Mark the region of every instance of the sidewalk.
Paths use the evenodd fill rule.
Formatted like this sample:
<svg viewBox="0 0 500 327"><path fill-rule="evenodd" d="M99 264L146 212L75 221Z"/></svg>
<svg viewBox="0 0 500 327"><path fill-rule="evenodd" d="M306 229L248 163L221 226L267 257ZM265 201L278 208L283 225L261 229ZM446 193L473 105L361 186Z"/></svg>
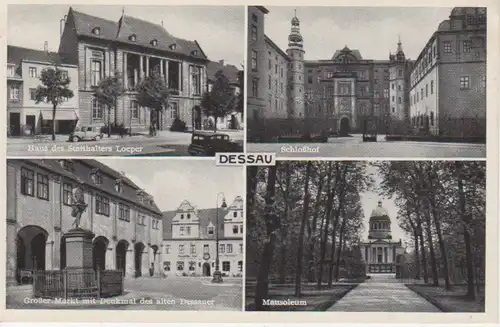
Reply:
<svg viewBox="0 0 500 327"><path fill-rule="evenodd" d="M69 135L62 135L60 134L55 136L57 137L54 142L51 135L41 135L18 137L7 137L7 144L23 144L46 143L58 143L69 142ZM108 139L107 135L104 135L103 139L99 142L103 142L122 139L121 135L111 135ZM146 134L136 134L131 136L131 137L127 135L123 136L123 139L128 139L132 138L136 139L150 137Z"/></svg>
<svg viewBox="0 0 500 327"><path fill-rule="evenodd" d="M440 310L419 295L407 288L404 284L400 282L391 274L382 274L378 275L372 275L366 282L359 285L326 311L355 312L440 312Z"/></svg>

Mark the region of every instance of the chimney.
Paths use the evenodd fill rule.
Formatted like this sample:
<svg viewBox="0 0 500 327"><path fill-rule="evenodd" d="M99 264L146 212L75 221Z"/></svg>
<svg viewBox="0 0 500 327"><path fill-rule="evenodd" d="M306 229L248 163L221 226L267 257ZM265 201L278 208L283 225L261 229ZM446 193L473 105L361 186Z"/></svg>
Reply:
<svg viewBox="0 0 500 327"><path fill-rule="evenodd" d="M222 59L223 60L219 60L219 64L222 66L224 66L224 60Z"/></svg>
<svg viewBox="0 0 500 327"><path fill-rule="evenodd" d="M48 41L45 41L44 44L44 50L47 54L48 52Z"/></svg>

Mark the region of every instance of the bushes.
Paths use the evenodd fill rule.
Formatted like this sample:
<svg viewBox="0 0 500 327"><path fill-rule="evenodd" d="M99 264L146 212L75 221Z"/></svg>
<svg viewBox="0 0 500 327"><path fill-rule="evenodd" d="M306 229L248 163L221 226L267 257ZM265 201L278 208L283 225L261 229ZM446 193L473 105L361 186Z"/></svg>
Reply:
<svg viewBox="0 0 500 327"><path fill-rule="evenodd" d="M180 132L184 132L186 129L186 122L183 121L176 117L172 124L170 128L170 131Z"/></svg>
<svg viewBox="0 0 500 327"><path fill-rule="evenodd" d="M112 123L111 126L111 135L123 135L128 134L129 130L125 127L123 123L119 124ZM106 134L108 134L109 130L109 125L107 124L102 127L101 128L101 133Z"/></svg>

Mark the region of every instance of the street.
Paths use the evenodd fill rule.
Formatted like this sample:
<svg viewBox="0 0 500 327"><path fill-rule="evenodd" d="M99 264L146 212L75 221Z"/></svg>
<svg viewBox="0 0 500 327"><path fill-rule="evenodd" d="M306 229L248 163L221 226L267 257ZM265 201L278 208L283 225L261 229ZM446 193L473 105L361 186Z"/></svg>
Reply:
<svg viewBox="0 0 500 327"><path fill-rule="evenodd" d="M329 138L328 143L247 143L247 152L271 152L283 157L357 157L412 158L486 158L486 144L459 143L416 142L414 141L394 141L390 142L386 141L384 135L379 135L377 142L363 142L361 134L355 134L350 137Z"/></svg>
<svg viewBox="0 0 500 327"><path fill-rule="evenodd" d="M73 157L84 156L190 156L187 150L191 140L191 133L187 133L164 131L159 131L158 135L154 137L150 137L146 135L125 136L121 138L113 135L109 140L106 136L100 141L90 141L73 143L68 141L68 137L63 135L57 135L56 140L53 141L48 137L37 139L8 139L7 144L7 155L12 157L51 156ZM229 134L232 140L239 141L243 141L243 131L225 132L224 133Z"/></svg>
<svg viewBox="0 0 500 327"><path fill-rule="evenodd" d="M125 292L122 296L97 300L92 303L69 303L61 304L47 299L44 303L27 303L31 302L43 302L31 298L32 290L32 285L12 286L7 287L6 306L10 309L81 309L134 310L226 310L242 311L242 278L225 278L222 284L211 283L211 277L169 277L165 278L151 277L143 277L135 279L129 278L125 279Z"/></svg>

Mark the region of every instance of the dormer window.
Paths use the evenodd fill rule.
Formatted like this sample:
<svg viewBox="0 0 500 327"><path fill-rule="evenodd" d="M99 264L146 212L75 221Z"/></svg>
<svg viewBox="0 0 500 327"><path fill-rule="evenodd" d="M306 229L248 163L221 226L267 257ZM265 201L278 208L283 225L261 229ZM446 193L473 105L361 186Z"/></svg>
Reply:
<svg viewBox="0 0 500 327"><path fill-rule="evenodd" d="M193 56L197 56L198 55L198 51L197 50L193 50L192 53Z"/></svg>
<svg viewBox="0 0 500 327"><path fill-rule="evenodd" d="M158 45L158 41L155 39L154 38L151 42L151 45L156 47Z"/></svg>
<svg viewBox="0 0 500 327"><path fill-rule="evenodd" d="M63 159L59 161L59 162L62 168L68 171L73 171L73 161L69 159Z"/></svg>
<svg viewBox="0 0 500 327"><path fill-rule="evenodd" d="M187 217L188 220L189 218L190 220L191 216L188 212Z"/></svg>
<svg viewBox="0 0 500 327"><path fill-rule="evenodd" d="M182 214L180 215L181 219L184 219L184 214Z"/></svg>
<svg viewBox="0 0 500 327"><path fill-rule="evenodd" d="M213 235L214 233L214 227L213 226L209 226L208 229L208 233L209 235Z"/></svg>
<svg viewBox="0 0 500 327"><path fill-rule="evenodd" d="M172 50L175 50L176 48L176 44L172 44L168 47Z"/></svg>
<svg viewBox="0 0 500 327"><path fill-rule="evenodd" d="M116 192L121 193L122 191L122 182L120 181L116 181L114 187Z"/></svg>
<svg viewBox="0 0 500 327"><path fill-rule="evenodd" d="M100 173L98 168L96 168L92 170L90 174L91 179L95 185L101 185L103 182L102 176Z"/></svg>
<svg viewBox="0 0 500 327"><path fill-rule="evenodd" d="M136 35L135 34L131 34L129 37L129 40L133 42L136 42Z"/></svg>
<svg viewBox="0 0 500 327"><path fill-rule="evenodd" d="M96 35L100 35L100 28L98 27L96 27L92 29L92 34Z"/></svg>

